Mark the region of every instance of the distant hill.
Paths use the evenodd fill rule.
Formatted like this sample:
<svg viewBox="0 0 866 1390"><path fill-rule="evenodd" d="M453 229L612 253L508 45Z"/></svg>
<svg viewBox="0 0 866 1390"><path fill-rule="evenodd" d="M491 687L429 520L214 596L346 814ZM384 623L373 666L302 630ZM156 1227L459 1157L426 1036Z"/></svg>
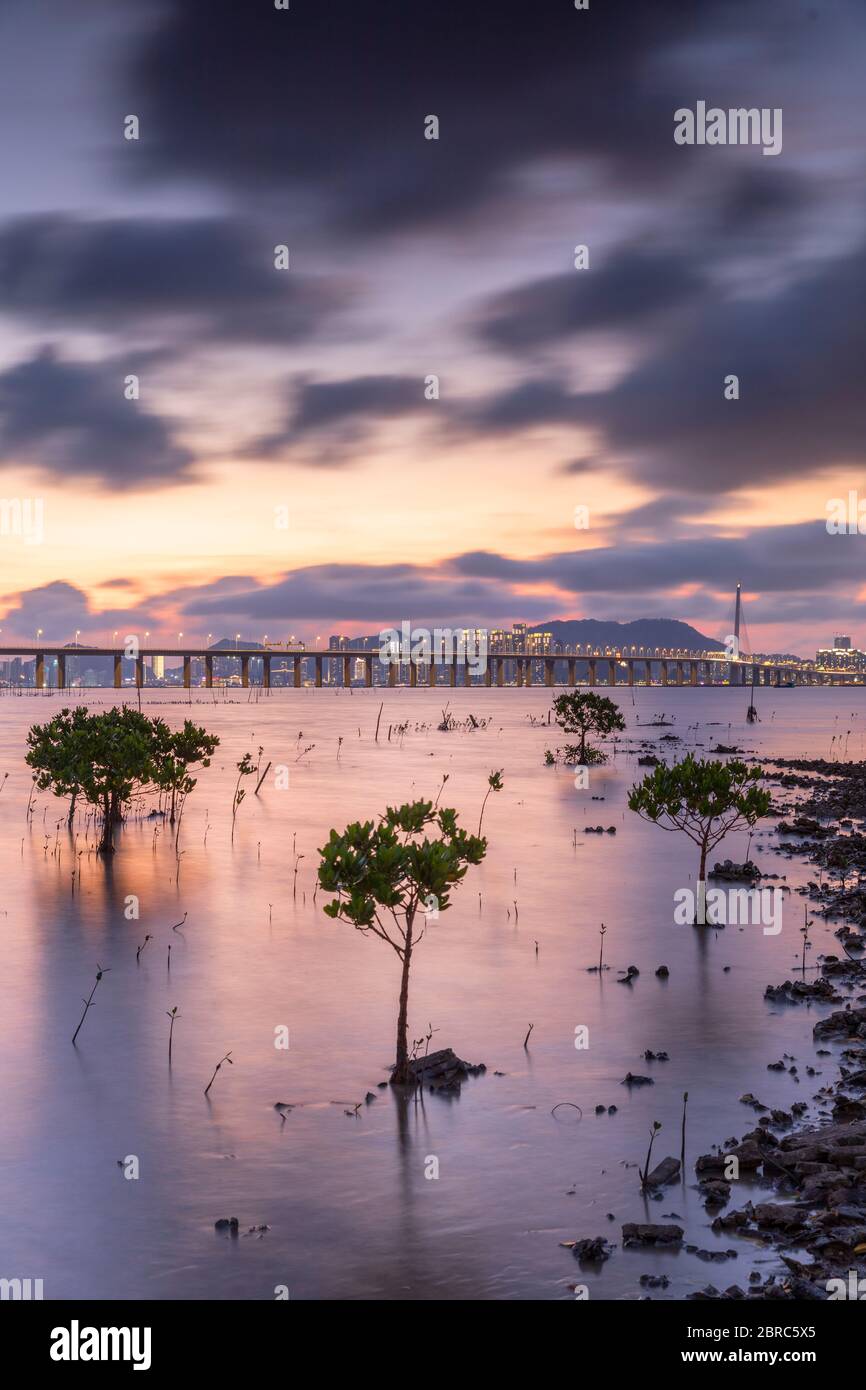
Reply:
<svg viewBox="0 0 866 1390"><path fill-rule="evenodd" d="M553 620L527 629L531 633L552 632L554 643L571 646L614 647L621 650L627 646L705 651L724 650L724 643L704 635L687 623L665 618L646 618L624 623L591 619L573 620Z"/></svg>

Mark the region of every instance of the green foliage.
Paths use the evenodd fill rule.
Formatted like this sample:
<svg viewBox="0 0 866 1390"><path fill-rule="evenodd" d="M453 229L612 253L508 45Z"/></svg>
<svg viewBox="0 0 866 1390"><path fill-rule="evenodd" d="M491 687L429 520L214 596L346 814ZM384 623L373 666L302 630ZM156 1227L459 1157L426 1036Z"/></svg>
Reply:
<svg viewBox="0 0 866 1390"><path fill-rule="evenodd" d="M632 787L628 802L630 809L645 819L667 830L681 830L699 847L701 852L699 880L704 880L707 853L716 847L728 832L747 826L751 827L771 809L771 794L758 786L764 775L763 769L734 760L728 762L700 760L689 754L683 760L670 766L660 764L639 783Z"/></svg>
<svg viewBox="0 0 866 1390"><path fill-rule="evenodd" d="M604 737L612 732L626 729L625 721L617 704L608 698L589 692L574 691L561 694L553 702L556 722L565 733L579 735L579 743L566 746L564 761L584 765L606 761L602 750L589 746L587 741L590 735L595 734Z"/></svg>
<svg viewBox="0 0 866 1390"><path fill-rule="evenodd" d="M219 741L187 721L183 729L173 734L161 719L152 719L127 705L92 715L84 706L72 710L65 708L44 725L33 725L28 733L26 761L33 770L37 788L71 798L70 824L77 797L96 807L102 818L101 852L113 851L113 825L122 819L124 810L134 795L151 788L180 790L184 795L194 784L186 770L193 761L208 761Z"/></svg>
<svg viewBox="0 0 866 1390"><path fill-rule="evenodd" d="M160 790L170 794L170 822L174 824L177 798L184 798L194 789L197 779L189 775L189 767L198 763L207 768L219 743L219 738L187 719L179 730L173 730L159 717L152 720L153 742L153 781Z"/></svg>
<svg viewBox="0 0 866 1390"><path fill-rule="evenodd" d="M458 828L456 811L446 808L434 809L432 802L421 800L395 808L389 807L379 822L353 822L341 834L332 829L328 842L320 851L319 884L340 896L323 909L328 916L345 920L362 931L370 931L386 940L402 959L408 936L418 909L434 897L439 913L450 907L450 890L461 881L470 865L480 863L486 853L487 841ZM433 825L440 833L440 838L430 839L422 833Z"/></svg>
<svg viewBox="0 0 866 1390"><path fill-rule="evenodd" d="M39 790L51 790L56 796L71 796L70 821L74 810L75 799L80 792L87 766L87 745L90 716L84 706L71 710L66 707L45 724L32 726L28 733L26 761L34 770L34 780Z"/></svg>

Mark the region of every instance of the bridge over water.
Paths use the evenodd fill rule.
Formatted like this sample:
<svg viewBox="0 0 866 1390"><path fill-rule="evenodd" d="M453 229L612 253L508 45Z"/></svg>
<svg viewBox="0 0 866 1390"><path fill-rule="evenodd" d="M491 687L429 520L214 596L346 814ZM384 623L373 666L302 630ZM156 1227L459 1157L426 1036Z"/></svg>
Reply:
<svg viewBox="0 0 866 1390"><path fill-rule="evenodd" d="M656 649L636 651L591 650L539 654L533 651L489 652L469 658L461 651L383 659L378 650L351 648L316 650L238 645L234 648L149 646L137 649L135 656L126 648L40 645L0 647L0 658L23 658L35 661L34 684L37 689L67 689L73 665L96 657L110 660L114 688L147 686L147 664L157 658L180 661L184 688L214 686L214 661L233 663L243 688L252 683L264 687L333 684L338 673L344 686L469 686L522 688L538 684L588 687L645 684L665 686L751 685L864 684L863 675L821 667L812 663L777 662L744 656L732 661L725 652ZM124 663L134 662L134 675L124 681ZM193 662L199 663L194 679Z"/></svg>

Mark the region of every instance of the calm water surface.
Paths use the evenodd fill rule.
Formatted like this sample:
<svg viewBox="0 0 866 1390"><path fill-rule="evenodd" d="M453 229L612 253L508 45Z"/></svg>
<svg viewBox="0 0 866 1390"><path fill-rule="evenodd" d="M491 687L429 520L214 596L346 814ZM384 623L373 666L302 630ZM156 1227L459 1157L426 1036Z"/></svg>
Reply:
<svg viewBox="0 0 866 1390"><path fill-rule="evenodd" d="M627 812L638 748L623 750L580 791L568 771L542 766L553 733L529 721L547 716L547 690L387 691L378 745L373 737L382 691L300 690L227 704L193 693L193 714L223 741L186 806L178 862L168 836L145 819L125 826L110 865L88 851L93 836L79 827L80 877L72 894L73 845L61 824L64 802L41 794L28 824L29 773L23 762L25 729L60 707L56 696L0 700L0 773L10 773L2 791L0 1029L0 1276L43 1278L46 1298L270 1299L285 1284L292 1299L572 1299L569 1283L588 1282L592 1298L638 1298L641 1273L667 1272L673 1298L712 1281L723 1288L776 1257L738 1242L739 1258L717 1267L689 1255L616 1252L599 1273L583 1273L560 1241L601 1234L617 1242L622 1222L679 1213L695 1245L719 1245L692 1182L694 1157L755 1121L737 1098L750 1089L771 1106L811 1099L818 1084L765 1070L784 1051L813 1063L812 1025L820 1012L766 1005L763 989L791 975L801 946L802 898L793 895L780 937L765 937L757 926L705 933L672 925L672 893L694 878L693 847ZM488 854L420 945L413 964L409 1029L488 1067L456 1100L427 1096L421 1106L376 1089L393 1055L399 963L386 946L326 917L313 898L317 853L329 830L403 799L433 795L448 772L445 798L474 830L489 771L504 768L505 789L487 802ZM761 724L745 726L746 692L724 688L617 691L632 738L676 732L687 746L732 742L765 754L826 756L848 737L848 756L864 757L865 693L853 690L760 690ZM654 1153L678 1155L682 1091L689 1090L688 1180L654 1203L641 1198L636 1172L654 1119L664 1125ZM257 799L248 793L230 844L231 805L237 759L262 744L264 762L289 765L290 787L277 791L271 771ZM795 885L809 875L772 853L773 829L759 834L751 856ZM642 972L633 987L591 973L604 921L606 961ZM487 729L442 734L434 728L447 697L456 716L492 717ZM98 962L108 969L74 1050L69 1043ZM176 691L147 694L172 723L191 713ZM263 1236L221 1237L213 1222L236 1214L242 1228L267 1224ZM652 1072L657 1084L630 1093L620 1082L627 1071ZM814 952L838 949L829 927L816 926ZM664 711L676 720L674 730L634 728ZM733 836L719 855L744 858L747 837ZM167 1009L180 1009L169 1071ZM117 1161L136 1154L141 1178L127 1181ZM231 1050L207 1101L202 1093L217 1060ZM668 1050L669 1063L644 1063L643 1049ZM584 835L585 825L616 825L617 836ZM127 895L140 899L140 920L125 919ZM290 1028L289 1051L273 1046L278 1026ZM574 1049L577 1026L589 1027L590 1048ZM425 1179L428 1156L439 1158L439 1180ZM372 1089L377 1098L351 1119L347 1114ZM93 708L110 703L112 692L90 692ZM619 1106L615 1116L593 1114L597 1103ZM582 1106L576 1111L549 1112L561 1100ZM275 1102L297 1107L281 1122ZM388 725L410 723L388 743Z"/></svg>

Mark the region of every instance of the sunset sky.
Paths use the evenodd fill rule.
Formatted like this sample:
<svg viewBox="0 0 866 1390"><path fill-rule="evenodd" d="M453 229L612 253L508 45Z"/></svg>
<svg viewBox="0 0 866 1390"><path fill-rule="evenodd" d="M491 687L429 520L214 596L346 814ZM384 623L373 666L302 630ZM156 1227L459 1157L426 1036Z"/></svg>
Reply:
<svg viewBox="0 0 866 1390"><path fill-rule="evenodd" d="M0 639L105 640L112 630L248 636L374 631L390 624L495 625L569 617L684 619L716 639L730 631L733 587L742 580L751 637L764 649L809 653L842 630L866 648L866 536L827 534L827 502L857 489L865 501L866 262L866 9L861 0L594 1L582 12L569 0L292 0L288 12L262 0L0 0L0 496L43 503L43 535L0 534ZM783 109L783 148L675 145L674 111L697 104ZM724 399L726 375L739 376L740 400ZM289 246L290 269L275 269L274 246ZM140 399L124 399L128 375L140 377ZM577 244L589 247L589 268L573 268ZM425 379L439 377L439 400L425 400ZM427 116L439 117L439 140L425 139ZM123 138L127 116L138 117L139 139ZM589 528L575 529L575 507L589 508Z"/></svg>

